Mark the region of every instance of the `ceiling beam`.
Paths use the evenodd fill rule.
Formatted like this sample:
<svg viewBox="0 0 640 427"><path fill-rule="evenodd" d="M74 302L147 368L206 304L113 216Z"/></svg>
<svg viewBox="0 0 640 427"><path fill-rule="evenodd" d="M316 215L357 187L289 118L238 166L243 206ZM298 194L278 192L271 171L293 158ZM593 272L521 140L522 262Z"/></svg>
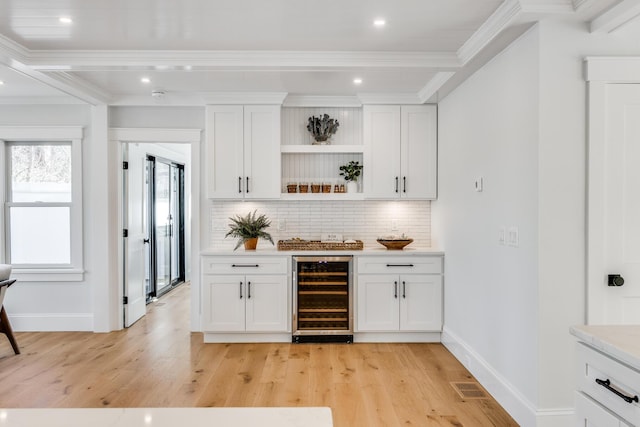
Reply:
<svg viewBox="0 0 640 427"><path fill-rule="evenodd" d="M456 53L390 52L291 51L30 51L26 62L32 69L43 71L80 71L148 69L153 70L209 70L213 69L256 70L292 70L382 68L456 68L461 65Z"/></svg>
<svg viewBox="0 0 640 427"><path fill-rule="evenodd" d="M640 0L622 0L621 2L610 8L591 21L590 26L590 30L592 33L599 32L612 33L636 18L640 15Z"/></svg>

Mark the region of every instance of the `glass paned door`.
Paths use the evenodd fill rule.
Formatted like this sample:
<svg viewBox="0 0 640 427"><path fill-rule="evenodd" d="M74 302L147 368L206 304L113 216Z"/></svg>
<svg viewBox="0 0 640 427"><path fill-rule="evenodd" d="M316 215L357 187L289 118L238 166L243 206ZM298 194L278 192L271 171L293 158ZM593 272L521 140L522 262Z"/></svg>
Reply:
<svg viewBox="0 0 640 427"><path fill-rule="evenodd" d="M155 252L157 264L156 267L156 291L161 294L165 287L170 286L171 282L171 245L172 223L171 188L171 165L156 161L155 174L155 231L156 243Z"/></svg>
<svg viewBox="0 0 640 427"><path fill-rule="evenodd" d="M184 259L185 255L184 242L184 166L171 161L153 156L148 156L149 229L150 243L149 251L150 281L147 298L150 299L159 296L169 290L174 286L184 281Z"/></svg>

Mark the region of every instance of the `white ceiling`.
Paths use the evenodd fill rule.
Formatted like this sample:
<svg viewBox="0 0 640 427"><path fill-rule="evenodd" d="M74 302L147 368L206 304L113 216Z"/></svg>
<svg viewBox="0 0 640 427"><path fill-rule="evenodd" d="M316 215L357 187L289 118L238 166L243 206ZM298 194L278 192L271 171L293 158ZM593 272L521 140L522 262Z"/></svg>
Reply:
<svg viewBox="0 0 640 427"><path fill-rule="evenodd" d="M520 32L510 30L554 13L572 14L588 22L598 18L606 24L629 16L629 0L323 0L58 0L0 0L0 78L5 84L0 86L0 101L20 97L40 97L65 96L91 103L129 104L150 102L152 89L163 89L166 100L201 100L217 92L278 92L296 95L405 98L417 102L433 101L444 84L489 49L492 43L517 36ZM373 20L382 17L387 22L384 28L374 28ZM72 17L72 24L59 23L60 16ZM148 85L139 81L144 75L152 80ZM355 76L364 80L360 86L353 83Z"/></svg>

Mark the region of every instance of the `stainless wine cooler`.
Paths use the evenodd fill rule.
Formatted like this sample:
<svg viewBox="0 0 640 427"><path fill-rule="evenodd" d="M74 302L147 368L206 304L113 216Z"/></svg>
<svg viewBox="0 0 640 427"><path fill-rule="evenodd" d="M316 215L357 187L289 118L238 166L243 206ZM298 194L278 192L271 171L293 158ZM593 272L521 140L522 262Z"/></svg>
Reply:
<svg viewBox="0 0 640 427"><path fill-rule="evenodd" d="M319 256L293 256L293 287L294 291L293 312L293 334L292 339L293 343L314 342L336 342L349 343L353 342L352 256L323 257Z"/></svg>

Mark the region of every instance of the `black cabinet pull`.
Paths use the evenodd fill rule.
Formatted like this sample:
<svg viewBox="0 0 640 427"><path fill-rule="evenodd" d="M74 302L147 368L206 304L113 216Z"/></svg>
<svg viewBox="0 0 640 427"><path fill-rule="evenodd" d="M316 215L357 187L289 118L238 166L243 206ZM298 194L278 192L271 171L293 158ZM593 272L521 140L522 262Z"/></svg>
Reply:
<svg viewBox="0 0 640 427"><path fill-rule="evenodd" d="M638 396L636 395L632 397L628 396L624 394L612 387L611 388L611 383L609 379L603 380L596 378L595 381L597 383L621 398L628 403L638 402L639 400Z"/></svg>
<svg viewBox="0 0 640 427"><path fill-rule="evenodd" d="M403 177L403 193L406 193L406 177L407 176Z"/></svg>
<svg viewBox="0 0 640 427"><path fill-rule="evenodd" d="M402 281L403 288L403 292L402 296L404 300L406 297L406 282L404 281Z"/></svg>
<svg viewBox="0 0 640 427"><path fill-rule="evenodd" d="M242 193L242 177L238 177L238 193Z"/></svg>
<svg viewBox="0 0 640 427"><path fill-rule="evenodd" d="M240 299L244 298L243 297L243 293L242 291L243 287L243 283L242 280L239 284L240 294Z"/></svg>
<svg viewBox="0 0 640 427"><path fill-rule="evenodd" d="M395 180L395 193L398 193L399 189L398 187L399 183L399 179L396 175Z"/></svg>
<svg viewBox="0 0 640 427"><path fill-rule="evenodd" d="M386 264L387 267L414 267L414 265L412 264Z"/></svg>
<svg viewBox="0 0 640 427"><path fill-rule="evenodd" d="M259 267L259 264L232 264L232 268L255 268Z"/></svg>
<svg viewBox="0 0 640 427"><path fill-rule="evenodd" d="M250 299L251 297L251 283L249 280L247 284L248 289L247 298Z"/></svg>
<svg viewBox="0 0 640 427"><path fill-rule="evenodd" d="M249 177L246 177L246 193L249 193Z"/></svg>
<svg viewBox="0 0 640 427"><path fill-rule="evenodd" d="M398 282L396 281L394 281L394 298L398 299Z"/></svg>

